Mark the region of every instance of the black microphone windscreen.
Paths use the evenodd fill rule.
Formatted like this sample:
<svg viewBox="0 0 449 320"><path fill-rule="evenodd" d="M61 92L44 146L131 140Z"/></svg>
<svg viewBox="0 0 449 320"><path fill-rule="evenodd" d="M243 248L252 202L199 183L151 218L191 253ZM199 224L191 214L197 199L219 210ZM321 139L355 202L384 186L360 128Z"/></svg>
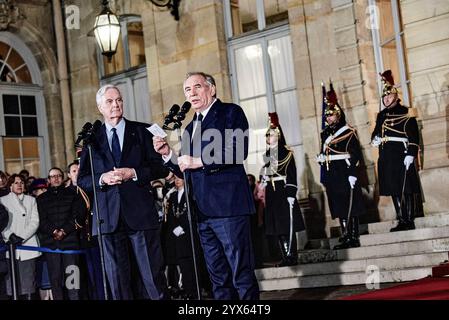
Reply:
<svg viewBox="0 0 449 320"><path fill-rule="evenodd" d="M174 118L178 113L180 109L179 105L175 104L170 108L170 109L168 114L165 117L164 121L164 125L165 127L172 123Z"/></svg>
<svg viewBox="0 0 449 320"><path fill-rule="evenodd" d="M180 106L176 104L175 104L170 108L169 112L169 116L170 114L172 117L178 113L180 109Z"/></svg>
<svg viewBox="0 0 449 320"><path fill-rule="evenodd" d="M82 130L83 131L87 131L91 129L93 125L91 124L93 123L87 122L83 125Z"/></svg>
<svg viewBox="0 0 449 320"><path fill-rule="evenodd" d="M182 106L181 108L181 112L186 113L190 110L191 106L191 103L189 101L185 101Z"/></svg>
<svg viewBox="0 0 449 320"><path fill-rule="evenodd" d="M102 126L102 122L100 120L96 120L93 125L92 127L92 131L95 131Z"/></svg>

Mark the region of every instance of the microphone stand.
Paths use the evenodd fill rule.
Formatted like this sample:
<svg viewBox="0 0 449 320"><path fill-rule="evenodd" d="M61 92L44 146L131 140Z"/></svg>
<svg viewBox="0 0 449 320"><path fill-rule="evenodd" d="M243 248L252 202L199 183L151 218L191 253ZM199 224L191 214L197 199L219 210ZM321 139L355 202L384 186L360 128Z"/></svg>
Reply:
<svg viewBox="0 0 449 320"><path fill-rule="evenodd" d="M184 170L183 174L185 193L186 195L187 213L189 225L190 238L193 257L193 263L195 278L197 293L198 300L201 300L201 295L199 283L198 270L196 256L196 251L195 247L194 238L192 218L190 200L189 193L190 195L189 188L189 184L186 177L186 173ZM164 129L172 130L176 130L178 137L178 141L181 145L182 138L181 131L181 121L179 120L174 122L173 128L168 128L168 126L164 126ZM181 156L181 149L179 152L179 156ZM178 115L178 119L180 119L179 114ZM181 118L184 119L185 115Z"/></svg>
<svg viewBox="0 0 449 320"><path fill-rule="evenodd" d="M100 219L100 213L98 207L97 195L94 170L92 150L92 141L93 131L88 132L83 140L85 146L87 145L88 152L93 190L93 199L96 215L95 214L97 227L98 242L100 253L100 259L102 274L103 284L103 288L105 300L109 300L108 296L107 285L107 280L106 275L104 254L103 241L103 237L100 225L105 221L102 219Z"/></svg>

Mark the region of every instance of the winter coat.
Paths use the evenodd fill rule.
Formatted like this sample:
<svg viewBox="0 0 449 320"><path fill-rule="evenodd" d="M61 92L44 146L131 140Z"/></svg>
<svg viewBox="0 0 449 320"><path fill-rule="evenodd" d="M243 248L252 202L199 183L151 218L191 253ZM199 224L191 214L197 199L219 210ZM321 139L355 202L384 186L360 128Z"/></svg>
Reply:
<svg viewBox="0 0 449 320"><path fill-rule="evenodd" d="M26 246L39 247L39 241L36 233L39 226L39 216L36 201L34 197L23 194L20 197L12 192L0 199L1 204L8 210L9 220L7 227L3 230L2 235L5 242L9 240L10 235L14 233L16 235L24 239L22 245ZM17 250L16 253L16 259L23 261L28 260L41 256L40 252L35 251Z"/></svg>

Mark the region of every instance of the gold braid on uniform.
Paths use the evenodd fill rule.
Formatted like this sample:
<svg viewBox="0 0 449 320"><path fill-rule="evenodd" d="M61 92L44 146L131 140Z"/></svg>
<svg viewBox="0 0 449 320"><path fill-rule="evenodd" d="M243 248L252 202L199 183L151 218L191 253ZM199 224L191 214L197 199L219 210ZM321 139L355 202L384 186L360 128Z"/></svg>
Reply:
<svg viewBox="0 0 449 320"><path fill-rule="evenodd" d="M348 133L333 139L326 146L325 154L326 158L327 159L329 159L330 151L334 152L336 154L346 154L349 142L351 139L354 134L355 136L355 129L351 127L347 126L349 127L349 131ZM348 144L347 142L345 151L339 151L334 149L329 146L345 140L348 139ZM328 171L329 169L329 160L327 160L326 161L326 167Z"/></svg>
<svg viewBox="0 0 449 320"><path fill-rule="evenodd" d="M83 189L78 186L77 187L77 193L81 195L84 201L88 212L90 213L90 202L89 198L87 194ZM86 233L88 241L92 240L91 239L90 229L89 224L89 217L87 214L85 221ZM76 230L82 229L84 227L81 225L75 220L75 226Z"/></svg>
<svg viewBox="0 0 449 320"><path fill-rule="evenodd" d="M384 137L386 129L387 130L398 133L399 134L405 134L406 136L406 132L393 129L393 126L400 124L403 122L407 122L410 118L411 117L407 114L403 115L395 115L387 116L387 117L382 125L382 130L381 134L383 139ZM404 127L405 129L405 125L404 123Z"/></svg>
<svg viewBox="0 0 449 320"><path fill-rule="evenodd" d="M331 140L327 146L326 144L326 155L330 154L329 153L329 151L335 152L336 154L340 154L347 153L347 151L339 151L334 149L329 146L345 140L355 134L355 129L354 129L350 127L349 130L351 131L344 135Z"/></svg>
<svg viewBox="0 0 449 320"><path fill-rule="evenodd" d="M285 158L279 161L278 162L278 172L283 170L283 169L287 167L293 156L293 151L286 146L285 146L288 151L289 151Z"/></svg>

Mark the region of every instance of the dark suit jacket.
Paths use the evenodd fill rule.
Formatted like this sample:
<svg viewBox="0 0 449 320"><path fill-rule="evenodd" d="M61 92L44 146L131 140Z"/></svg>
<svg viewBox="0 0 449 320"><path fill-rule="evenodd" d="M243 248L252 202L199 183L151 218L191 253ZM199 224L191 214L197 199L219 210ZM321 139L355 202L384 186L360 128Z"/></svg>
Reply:
<svg viewBox="0 0 449 320"><path fill-rule="evenodd" d="M201 129L201 156L204 166L198 169L186 171L186 178L192 187L194 198L201 213L209 217L228 217L253 214L255 210L252 193L247 178L243 163L248 154L248 134L243 140L230 135L231 130L245 132L248 128L248 121L241 107L235 104L223 103L217 99L202 122ZM182 138L182 154L188 154L194 156L195 149L191 142L191 138L193 127L193 121L187 125ZM179 177L184 178L176 163L176 157L173 157L166 165ZM211 148L211 141L217 142L216 148ZM215 129L215 131L208 130Z"/></svg>
<svg viewBox="0 0 449 320"><path fill-rule="evenodd" d="M100 175L113 169L115 163L107 140L106 129L104 124L95 132L92 148L95 179L100 217L105 220L102 226L102 233L109 233L115 231L121 214L128 226L133 230L145 230L158 228L158 216L150 189L150 181L168 176L168 170L161 165L161 156L154 151L151 133L146 129L150 125L124 119L126 122L120 167L134 168L137 175L137 181L130 180L119 185L111 186L99 186ZM81 153L78 185L88 192L93 191L87 147ZM96 219L93 219L93 233L97 234ZM92 205L94 212L96 206Z"/></svg>

